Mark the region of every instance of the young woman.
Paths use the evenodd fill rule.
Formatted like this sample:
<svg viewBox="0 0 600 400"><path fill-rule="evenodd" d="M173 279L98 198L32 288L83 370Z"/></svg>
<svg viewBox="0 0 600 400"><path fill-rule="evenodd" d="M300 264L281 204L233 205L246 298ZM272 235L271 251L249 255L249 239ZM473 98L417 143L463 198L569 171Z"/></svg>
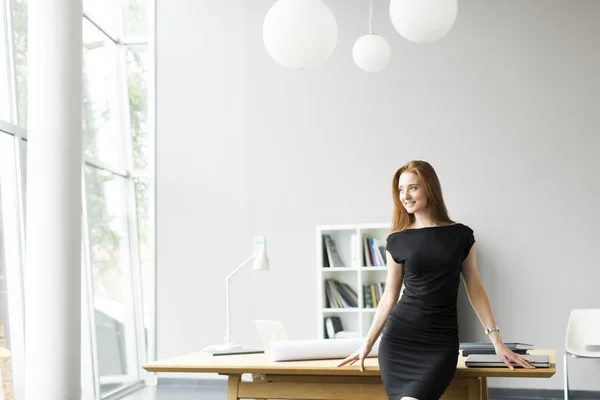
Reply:
<svg viewBox="0 0 600 400"><path fill-rule="evenodd" d="M437 174L430 164L424 161L411 161L397 170L393 178L394 212L391 232L388 236L386 249L388 269L385 289L363 346L338 365L351 365L359 360L360 370L364 370L364 361L381 333L378 358L382 382L390 400L438 400L449 385L455 373L459 352L457 313L457 294L461 273L470 302L494 347L497 355L513 370L512 361L526 368L531 368L530 359L514 353L504 345L493 317L488 298L480 281L476 263L476 249L473 231L468 226L452 221L448 215ZM398 303L402 283L406 288Z"/></svg>

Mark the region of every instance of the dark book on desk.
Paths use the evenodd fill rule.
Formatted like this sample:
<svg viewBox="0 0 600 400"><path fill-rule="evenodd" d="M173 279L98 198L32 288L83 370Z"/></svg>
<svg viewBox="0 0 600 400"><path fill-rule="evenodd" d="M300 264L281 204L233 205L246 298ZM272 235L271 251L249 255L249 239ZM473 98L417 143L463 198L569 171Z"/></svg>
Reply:
<svg viewBox="0 0 600 400"><path fill-rule="evenodd" d="M243 348L241 349L219 350L202 350L201 353L205 355L214 356L239 355L246 354L257 354L264 353L264 350L260 349L248 348Z"/></svg>
<svg viewBox="0 0 600 400"><path fill-rule="evenodd" d="M496 354L495 348L491 347L493 348L489 348L481 349L483 348L467 349L463 349L461 354L465 357L472 354ZM528 350L522 349L511 349L513 352L517 354L524 355L528 354Z"/></svg>
<svg viewBox="0 0 600 400"><path fill-rule="evenodd" d="M489 342L459 342L459 349L464 350L469 350L472 352L475 350L483 351L486 350L494 350L493 344ZM508 343L504 343L506 347L513 351L519 350L523 351L535 349L532 344L521 343L519 342L510 342Z"/></svg>
<svg viewBox="0 0 600 400"><path fill-rule="evenodd" d="M458 348L462 350L462 355L466 357L472 354L496 354L495 349L492 343L488 342L461 342ZM528 350L534 349L534 345L530 344L515 342L511 342L503 344L507 345L505 346L515 353L523 355L527 354Z"/></svg>
<svg viewBox="0 0 600 400"><path fill-rule="evenodd" d="M485 368L494 367L508 367L497 355L473 354L466 358L465 363L466 367L481 367ZM548 355L530 355L526 358L529 358L533 360L530 364L537 368L548 368L550 365L550 360ZM510 363L516 368L523 368L521 365L515 362Z"/></svg>

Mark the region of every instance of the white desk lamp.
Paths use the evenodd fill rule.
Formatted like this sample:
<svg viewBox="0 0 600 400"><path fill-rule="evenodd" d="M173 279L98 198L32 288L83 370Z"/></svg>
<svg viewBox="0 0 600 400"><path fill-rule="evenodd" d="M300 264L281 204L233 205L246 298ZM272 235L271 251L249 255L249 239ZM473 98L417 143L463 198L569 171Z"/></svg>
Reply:
<svg viewBox="0 0 600 400"><path fill-rule="evenodd" d="M252 352L259 352L255 349L248 349L244 350L243 346L235 344L231 341L230 307L230 292L229 287L230 281L234 275L250 261L254 259L253 266L253 271L269 271L269 260L266 253L266 236L256 236L254 239L254 254L246 260L228 275L225 280L226 286L226 328L224 340L224 344L209 346L203 349L203 351L221 355L230 354L238 354Z"/></svg>

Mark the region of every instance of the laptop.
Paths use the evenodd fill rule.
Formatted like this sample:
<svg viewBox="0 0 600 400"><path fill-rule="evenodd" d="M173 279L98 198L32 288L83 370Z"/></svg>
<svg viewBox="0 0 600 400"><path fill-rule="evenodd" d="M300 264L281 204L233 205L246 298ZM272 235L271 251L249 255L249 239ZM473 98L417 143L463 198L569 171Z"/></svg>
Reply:
<svg viewBox="0 0 600 400"><path fill-rule="evenodd" d="M255 324L264 347L265 354L269 349L271 341L279 341L288 340L286 332L281 321L271 320L255 320Z"/></svg>
<svg viewBox="0 0 600 400"><path fill-rule="evenodd" d="M471 354L465 358L465 365L468 367L481 367L485 368L490 367L506 367L506 365L496 354ZM550 365L549 355L533 355L529 354L524 357L534 360L533 362L529 362L529 364L537 368L548 368ZM513 362L512 365L516 368L524 368L520 365Z"/></svg>

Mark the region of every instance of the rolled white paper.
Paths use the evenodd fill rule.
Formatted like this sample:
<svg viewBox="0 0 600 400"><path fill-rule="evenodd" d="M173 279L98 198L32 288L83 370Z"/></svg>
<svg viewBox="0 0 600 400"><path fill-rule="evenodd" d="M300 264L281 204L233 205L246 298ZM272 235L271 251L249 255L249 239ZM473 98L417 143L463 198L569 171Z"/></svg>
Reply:
<svg viewBox="0 0 600 400"><path fill-rule="evenodd" d="M293 340L271 341L267 356L270 361L288 361L329 359L346 358L359 349L365 342L365 338L347 338L345 339L325 339L303 340ZM379 338L375 343L368 357L378 357Z"/></svg>

